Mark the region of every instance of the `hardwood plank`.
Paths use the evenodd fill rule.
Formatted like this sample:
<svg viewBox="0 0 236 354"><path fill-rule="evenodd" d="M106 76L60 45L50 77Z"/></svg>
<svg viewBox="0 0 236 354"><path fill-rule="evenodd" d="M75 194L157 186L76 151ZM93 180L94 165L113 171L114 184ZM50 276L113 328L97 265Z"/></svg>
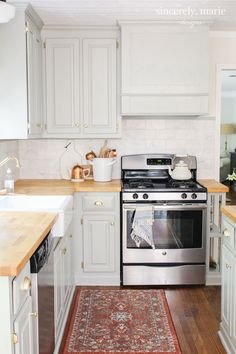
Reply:
<svg viewBox="0 0 236 354"><path fill-rule="evenodd" d="M188 287L184 288L171 288L166 290L166 295L170 310L182 351L182 354L196 353L197 354L226 354L218 336L218 332L220 319L220 287Z"/></svg>

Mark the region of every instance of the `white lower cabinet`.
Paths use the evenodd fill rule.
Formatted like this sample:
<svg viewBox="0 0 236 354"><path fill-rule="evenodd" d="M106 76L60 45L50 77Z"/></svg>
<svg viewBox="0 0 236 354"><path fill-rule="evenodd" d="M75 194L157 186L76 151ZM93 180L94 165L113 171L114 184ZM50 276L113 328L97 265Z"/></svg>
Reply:
<svg viewBox="0 0 236 354"><path fill-rule="evenodd" d="M120 197L119 193L105 192L107 193L79 193L75 196L76 220L74 233L75 237L74 243L75 275L76 283L80 285L120 285L120 279Z"/></svg>
<svg viewBox="0 0 236 354"><path fill-rule="evenodd" d="M72 227L69 227L68 231L67 231L65 236L60 240L54 252L54 278L55 290L54 294L55 324L55 346L56 348L54 353L58 352L63 333L65 326L73 294L73 288L72 260L72 256L71 252L72 248Z"/></svg>
<svg viewBox="0 0 236 354"><path fill-rule="evenodd" d="M36 354L35 350L36 340L33 330L34 323L37 319L32 311L32 303L35 302L34 296L31 290L32 285L30 271L29 261L21 271L18 276L14 277L8 276L0 276L0 299L1 297L0 306L0 354Z"/></svg>
<svg viewBox="0 0 236 354"><path fill-rule="evenodd" d="M236 231L235 233L236 224L235 224L225 217L224 217L222 222L223 228L223 235L222 258L222 279L221 302L221 321L219 334L222 342L228 354L236 354L236 299L235 295L236 285L236 250L235 243Z"/></svg>
<svg viewBox="0 0 236 354"><path fill-rule="evenodd" d="M83 218L83 228L84 242L83 247L84 255L83 268L84 272L114 272L115 270L115 223L113 215L85 215Z"/></svg>
<svg viewBox="0 0 236 354"><path fill-rule="evenodd" d="M13 327L14 331L13 337L13 341L15 341L15 354L34 354L33 341L34 340L32 324L32 300L31 296L29 296L15 319Z"/></svg>

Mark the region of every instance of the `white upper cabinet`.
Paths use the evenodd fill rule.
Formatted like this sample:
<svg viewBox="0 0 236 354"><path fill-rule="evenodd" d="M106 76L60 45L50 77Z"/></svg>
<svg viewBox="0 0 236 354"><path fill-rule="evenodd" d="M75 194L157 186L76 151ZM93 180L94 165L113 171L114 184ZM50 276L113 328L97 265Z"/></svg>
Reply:
<svg viewBox="0 0 236 354"><path fill-rule="evenodd" d="M208 28L200 25L192 27L182 24L135 23L121 22L121 32L122 54L121 64L122 66L122 115L195 115L206 114L208 110Z"/></svg>
<svg viewBox="0 0 236 354"><path fill-rule="evenodd" d="M117 112L116 102L117 100L117 73L116 69L117 63L116 32L105 32L82 30L45 30L43 35L45 39L45 98L46 106L45 137L82 138L92 138L117 137L120 133L120 118Z"/></svg>
<svg viewBox="0 0 236 354"><path fill-rule="evenodd" d="M42 127L42 95L41 56L42 52L40 34L42 23L40 19L30 6L26 7L22 5L17 9L15 18L9 22L0 26L0 41L1 45L0 66L0 128L0 139L24 139L28 137L28 133L32 137L41 135Z"/></svg>
<svg viewBox="0 0 236 354"><path fill-rule="evenodd" d="M40 31L34 23L27 17L26 26L26 32L27 54L27 67L28 89L28 136L32 138L35 137L39 137L42 135L43 127L43 107L42 76L42 43L40 33Z"/></svg>
<svg viewBox="0 0 236 354"><path fill-rule="evenodd" d="M116 115L117 115L116 108L116 39L83 39L83 91L84 121L83 129L84 135L94 135L101 134L102 137L106 134L116 133L117 126Z"/></svg>
<svg viewBox="0 0 236 354"><path fill-rule="evenodd" d="M47 117L46 132L54 134L54 133L64 135L66 133L71 134L80 133L80 101L79 88L80 78L79 73L80 47L80 43L78 39L65 39L46 39L46 60L45 64L46 72L46 91L47 95L46 100L46 113Z"/></svg>

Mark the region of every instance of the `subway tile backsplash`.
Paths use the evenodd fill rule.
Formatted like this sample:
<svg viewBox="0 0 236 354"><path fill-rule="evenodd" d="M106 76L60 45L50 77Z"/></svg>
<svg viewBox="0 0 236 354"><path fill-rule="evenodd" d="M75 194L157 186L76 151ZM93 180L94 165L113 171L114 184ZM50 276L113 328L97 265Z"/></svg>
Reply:
<svg viewBox="0 0 236 354"><path fill-rule="evenodd" d="M162 119L137 119L123 119L122 128L122 139L108 139L108 146L117 149L118 155L117 163L113 167L113 178L120 178L120 155L147 153L187 153L197 156L198 166L198 178L215 178L215 119L209 119L199 118L173 119L168 118ZM10 162L8 166L12 167L17 178L50 179L56 178L61 178L59 164L60 158L65 150L64 146L71 140L49 139L40 139L38 140L4 141L0 141L0 160L10 153L19 157L21 165L20 172L14 166L14 162ZM79 139L72 140L75 148L82 157L82 162L86 163L85 158L85 154L92 149L97 153L103 143L102 139ZM0 169L0 179L2 182L7 167Z"/></svg>

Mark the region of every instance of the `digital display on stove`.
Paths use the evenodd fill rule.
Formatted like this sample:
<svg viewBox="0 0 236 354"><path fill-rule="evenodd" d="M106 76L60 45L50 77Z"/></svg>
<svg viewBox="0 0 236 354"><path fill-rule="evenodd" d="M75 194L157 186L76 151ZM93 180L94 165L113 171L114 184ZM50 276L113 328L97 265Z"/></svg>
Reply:
<svg viewBox="0 0 236 354"><path fill-rule="evenodd" d="M147 161L147 165L171 165L172 163L171 159L169 158L148 158Z"/></svg>

